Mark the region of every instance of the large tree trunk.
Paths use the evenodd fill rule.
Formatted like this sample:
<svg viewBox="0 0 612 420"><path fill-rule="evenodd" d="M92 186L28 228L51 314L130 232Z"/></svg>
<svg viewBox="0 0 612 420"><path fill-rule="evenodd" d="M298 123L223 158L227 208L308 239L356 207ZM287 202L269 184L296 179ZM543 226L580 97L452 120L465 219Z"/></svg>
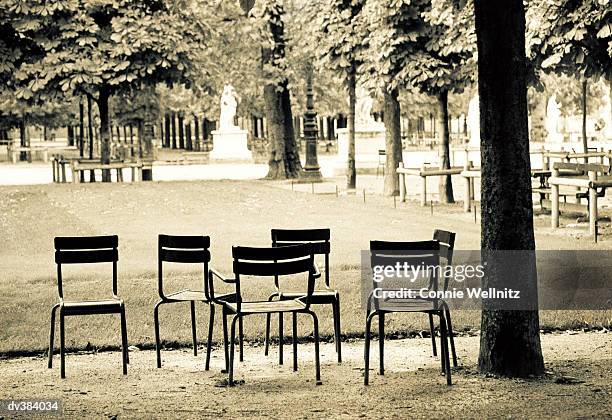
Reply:
<svg viewBox="0 0 612 420"><path fill-rule="evenodd" d="M99 89L99 95L97 101L100 118L100 140L101 138L100 151L101 163L104 164L110 163L110 155L111 135L109 121L109 109L108 104L110 95L107 87L104 86ZM102 170L102 182L111 182L111 177L110 170Z"/></svg>
<svg viewBox="0 0 612 420"><path fill-rule="evenodd" d="M298 178L302 169L299 157L299 151L295 137L291 104L287 78L278 81L267 83L264 87L264 97L269 137L269 170L266 178L273 179ZM282 7L268 7L266 11L268 19L268 27L274 47L263 50L262 59L264 66L275 66L280 73L286 71L278 66L278 62L285 57L285 45L283 16L284 12Z"/></svg>
<svg viewBox="0 0 612 420"><path fill-rule="evenodd" d="M585 77L582 81L582 96L581 100L582 122L582 134L583 152L586 153L588 152L587 127L587 112L588 112L587 108L588 82ZM585 158L585 163L588 162L588 158Z"/></svg>
<svg viewBox="0 0 612 420"><path fill-rule="evenodd" d="M398 99L398 92L395 88L392 92L385 92L384 97L384 103L385 144L386 159L385 166L384 189L384 196L390 196L399 195L399 176L396 171L398 167L399 163L403 161L402 148L400 118L400 105Z"/></svg>
<svg viewBox="0 0 612 420"><path fill-rule="evenodd" d="M348 125L348 148L347 171L347 189L356 189L356 173L355 150L355 119L356 97L356 78L355 71L352 71L348 79L349 106Z"/></svg>
<svg viewBox="0 0 612 420"><path fill-rule="evenodd" d="M448 91L443 91L437 95L438 111L438 131L440 135L439 151L440 169L450 169L451 165L450 160L450 140L449 125L448 102ZM441 203L454 203L453 189L452 186L451 175L439 176L439 198Z"/></svg>
<svg viewBox="0 0 612 420"><path fill-rule="evenodd" d="M522 0L475 0L480 106L482 178L481 227L481 247L485 259L496 250L527 250L527 256L520 270L511 270L494 260L485 269L483 288L495 287L502 290L506 287L520 290L534 298L531 310L511 310L492 307L492 300L483 300L479 362L480 371L514 377L523 377L542 374L544 368L539 333L539 321L537 307L537 277L535 261L528 130L525 43L525 14Z"/></svg>

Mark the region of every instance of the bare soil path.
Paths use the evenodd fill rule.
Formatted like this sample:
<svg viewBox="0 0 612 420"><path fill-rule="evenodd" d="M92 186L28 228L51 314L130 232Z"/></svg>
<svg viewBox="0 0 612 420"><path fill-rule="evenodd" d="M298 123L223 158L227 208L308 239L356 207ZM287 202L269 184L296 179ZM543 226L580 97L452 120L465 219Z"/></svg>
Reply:
<svg viewBox="0 0 612 420"><path fill-rule="evenodd" d="M203 353L195 358L189 350L163 351L163 369L155 369L155 353L151 351L132 351L128 376L121 376L119 352L71 354L67 356L67 379L60 380L58 357L53 371L46 368L46 360L41 357L0 360L0 399L55 398L62 400L65 418L192 418L213 417L236 418L497 418L612 418L612 334L604 332L592 333L559 333L542 335L543 348L548 374L540 379L517 380L486 377L477 373L478 337L458 337L456 341L461 366L454 371L454 385L448 388L439 372L439 359L431 356L430 339L391 340L386 342L386 375L380 376L373 371L370 387L363 387L363 340L344 343L344 363L336 365L333 344L322 344L322 386L314 385L313 343L299 344L300 367L297 373L291 372L290 345L285 354L285 366L278 366L276 346L266 358L260 346L246 346L245 362L236 364L236 378L245 382L233 388L223 386L226 375L219 372L223 366L222 350L218 348L213 352L211 371L205 372ZM378 367L377 342L372 347L372 366Z"/></svg>

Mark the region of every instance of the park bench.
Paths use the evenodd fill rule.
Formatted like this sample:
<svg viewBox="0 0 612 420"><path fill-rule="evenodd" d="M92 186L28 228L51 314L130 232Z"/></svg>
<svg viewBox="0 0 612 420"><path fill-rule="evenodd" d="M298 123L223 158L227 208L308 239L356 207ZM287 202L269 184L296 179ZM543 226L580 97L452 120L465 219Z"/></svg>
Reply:
<svg viewBox="0 0 612 420"><path fill-rule="evenodd" d="M66 166L70 164L70 160L61 155L54 154L51 158L52 171L53 177L53 183L67 183L66 176Z"/></svg>
<svg viewBox="0 0 612 420"><path fill-rule="evenodd" d="M612 186L611 166L603 164L557 162L553 164L551 177L549 179L549 183L551 187L551 206L552 210L551 227L554 229L559 227L559 186L571 186L586 189L585 193L578 193L578 197L588 197L589 233L594 236L596 235L596 227L598 215L597 201L598 197L605 195L605 189ZM560 171L567 170L581 173L581 175L563 176Z"/></svg>
<svg viewBox="0 0 612 420"><path fill-rule="evenodd" d="M18 162L19 156L22 152L26 154L28 162L32 162L33 158L33 154L38 153L42 161L46 163L48 162L48 148L40 146L33 146L27 147L16 145L13 143L8 143L7 148L7 152L8 160L14 164Z"/></svg>
<svg viewBox="0 0 612 420"><path fill-rule="evenodd" d="M462 174L463 168L459 167L455 167L447 169L428 168L425 162L420 169L416 168L405 168L401 161L396 171L399 175L400 189L400 202L404 202L406 198L406 176L416 176L421 178L421 205L426 207L427 199L427 191L426 178L432 176L441 176Z"/></svg>
<svg viewBox="0 0 612 420"><path fill-rule="evenodd" d="M143 162L113 162L106 164L90 161L85 162L81 160L73 160L70 162L72 175L72 183L81 183L81 174L86 171L105 170L115 170L116 172L118 182L123 182L123 169L131 169L132 182L136 182L142 180L143 170L144 166ZM147 165L149 170L151 165Z"/></svg>

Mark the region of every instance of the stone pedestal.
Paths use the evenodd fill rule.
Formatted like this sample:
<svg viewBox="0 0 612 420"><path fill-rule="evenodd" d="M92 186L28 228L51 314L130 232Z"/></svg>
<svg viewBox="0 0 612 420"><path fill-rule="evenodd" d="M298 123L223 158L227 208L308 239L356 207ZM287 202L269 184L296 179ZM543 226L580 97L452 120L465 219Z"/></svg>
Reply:
<svg viewBox="0 0 612 420"><path fill-rule="evenodd" d="M210 160L225 161L252 161L252 153L248 150L247 143L247 131L243 130L238 127L212 131L213 141L213 148L209 156Z"/></svg>

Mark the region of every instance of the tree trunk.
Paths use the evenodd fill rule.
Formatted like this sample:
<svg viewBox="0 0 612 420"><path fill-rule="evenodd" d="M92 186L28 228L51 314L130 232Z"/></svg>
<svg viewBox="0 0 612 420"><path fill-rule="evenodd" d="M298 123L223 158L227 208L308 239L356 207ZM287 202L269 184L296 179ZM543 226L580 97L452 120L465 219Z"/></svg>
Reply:
<svg viewBox="0 0 612 420"><path fill-rule="evenodd" d="M269 140L269 170L266 178L271 179L298 178L302 169L293 124L293 119L287 78L283 77L280 81L266 83L264 87L264 100L268 126ZM281 7L273 7L267 6L266 11L268 22L268 27L273 43L272 48L263 49L262 59L263 65L276 67L279 72L285 72L284 68L278 68L278 61L285 57L285 46L283 17L284 11Z"/></svg>
<svg viewBox="0 0 612 420"><path fill-rule="evenodd" d="M190 151L193 150L191 132L191 123L189 122L188 121L185 125L186 145L186 149Z"/></svg>
<svg viewBox="0 0 612 420"><path fill-rule="evenodd" d="M164 117L165 130L164 131L165 138L164 143L164 147L169 148L170 148L171 144L170 135L171 128L170 121L170 114L166 113Z"/></svg>
<svg viewBox="0 0 612 420"><path fill-rule="evenodd" d="M481 227L481 249L486 262L494 250L526 250L529 257L519 270L508 269L495 260L484 268L483 288L495 287L501 290L507 287L526 292L534 299L531 310L513 310L492 308L492 300L483 300L479 362L480 371L506 376L523 377L542 374L544 370L539 333L539 321L537 307L537 277L535 261L528 130L525 44L525 14L522 0L475 0L480 106L482 178Z"/></svg>
<svg viewBox="0 0 612 420"><path fill-rule="evenodd" d="M73 125L69 125L65 128L67 129L67 134L68 146L74 146L74 127Z"/></svg>
<svg viewBox="0 0 612 420"><path fill-rule="evenodd" d="M356 77L353 65L353 70L349 76L348 81L349 104L348 127L348 148L347 171L347 189L356 189L356 174L355 151L355 119L356 97Z"/></svg>
<svg viewBox="0 0 612 420"><path fill-rule="evenodd" d="M109 109L108 104L110 95L107 87L104 86L99 89L99 95L97 101L100 119L100 140L101 138L100 151L101 163L104 164L110 163L111 143L111 137L109 117ZM110 170L102 170L102 182L111 182L111 177Z"/></svg>
<svg viewBox="0 0 612 420"><path fill-rule="evenodd" d="M171 124L172 142L172 146L171 144L172 149L176 149L177 148L176 135L176 116L174 112L173 112L169 115L171 115Z"/></svg>
<svg viewBox="0 0 612 420"><path fill-rule="evenodd" d="M81 97L81 99L79 102L79 155L82 159L84 156L84 105Z"/></svg>
<svg viewBox="0 0 612 420"><path fill-rule="evenodd" d="M185 149L184 132L184 116L182 112L181 111L178 115L178 125L179 145L179 149L183 150Z"/></svg>
<svg viewBox="0 0 612 420"><path fill-rule="evenodd" d="M29 145L27 122L25 115L23 115L21 119L19 124L20 138L20 147L28 147ZM31 153L25 152L23 150L20 154L20 161L31 160Z"/></svg>
<svg viewBox="0 0 612 420"><path fill-rule="evenodd" d="M130 151L132 158L135 158L136 156L134 145L133 127L132 124L129 124L129 128L130 146Z"/></svg>
<svg viewBox="0 0 612 420"><path fill-rule="evenodd" d="M395 88L391 93L385 92L384 97L384 112L386 116L384 123L385 125L385 148L386 156L384 186L384 196L390 196L399 195L399 176L396 171L398 167L399 163L403 161L402 150L400 115L400 105L398 99L398 92Z"/></svg>
<svg viewBox="0 0 612 420"><path fill-rule="evenodd" d="M582 134L583 152L586 153L588 152L587 127L587 94L588 82L585 77L582 81L582 98L581 102L582 118ZM588 163L588 158L585 158L585 163Z"/></svg>
<svg viewBox="0 0 612 420"><path fill-rule="evenodd" d="M437 95L438 113L438 131L440 135L439 151L440 169L450 169L450 141L449 126L448 103L448 91L443 91ZM441 203L454 203L453 187L452 186L451 175L439 176L439 198Z"/></svg>
<svg viewBox="0 0 612 420"><path fill-rule="evenodd" d="M272 84L267 84L264 88L264 97L269 133L269 170L267 176L270 179L275 179L298 178L301 171L301 165L294 133L291 113L290 97L289 92L286 87L288 83L286 81L280 86Z"/></svg>
<svg viewBox="0 0 612 420"><path fill-rule="evenodd" d="M197 114L193 114L194 120L194 143L195 149L196 151L200 151L200 140L199 119L197 115Z"/></svg>

